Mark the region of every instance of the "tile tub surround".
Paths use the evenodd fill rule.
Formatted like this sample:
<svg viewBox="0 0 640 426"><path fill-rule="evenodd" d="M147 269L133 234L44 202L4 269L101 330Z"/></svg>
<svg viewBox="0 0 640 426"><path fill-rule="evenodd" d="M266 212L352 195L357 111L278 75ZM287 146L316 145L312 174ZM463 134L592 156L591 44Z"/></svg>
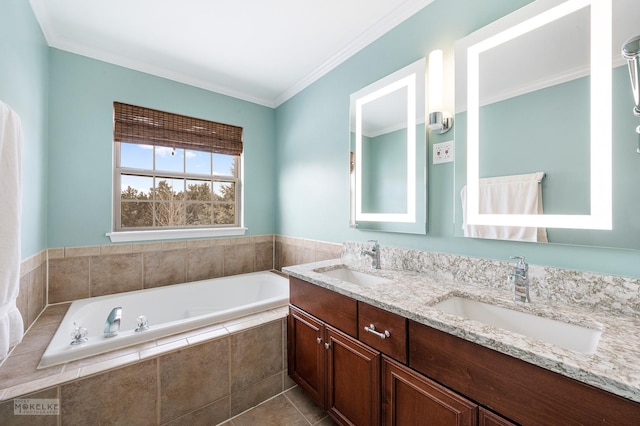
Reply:
<svg viewBox="0 0 640 426"><path fill-rule="evenodd" d="M81 247L57 248L48 250L49 285L48 290L48 304L68 302L78 299L212 278L273 269L279 270L285 266L340 257L342 245L302 239L269 235L258 236L179 241Z"/></svg>
<svg viewBox="0 0 640 426"><path fill-rule="evenodd" d="M46 305L46 251L41 252L22 261L20 268L20 289L16 303L18 308L22 315L25 330L29 328L44 309Z"/></svg>
<svg viewBox="0 0 640 426"><path fill-rule="evenodd" d="M274 235L247 237L178 241L48 249L48 303L52 304L90 297L169 285L199 280L273 269Z"/></svg>
<svg viewBox="0 0 640 426"><path fill-rule="evenodd" d="M584 304L565 295L552 294L548 299L543 298L550 286L540 286L537 268L533 266L532 301L529 305L511 301L512 290L505 280L510 270L509 263L398 249L382 248L382 270L371 271L368 260L359 255L365 244L345 243L342 260L333 260L283 268L291 275L456 336L517 358L640 403L640 336L637 332L640 322L637 311L626 313L634 304L626 302L628 288L621 289L621 300L595 310L592 300L588 298ZM503 330L491 327L436 310L432 306L453 296L466 297L533 314L602 330L602 335L596 352L590 356ZM361 271L388 278L392 281L383 285L360 286L323 275L314 271L332 269L345 264ZM588 294L594 294L595 283L606 282L612 277L598 277L591 279L587 275ZM578 272L555 270L548 274L556 280L567 275L576 279ZM637 281L622 279L633 288L638 285Z"/></svg>
<svg viewBox="0 0 640 426"><path fill-rule="evenodd" d="M27 420L30 424L51 421L55 424L82 424L93 418L99 418L108 423L147 424L192 424L192 419L205 418L216 425L294 386L286 374L286 307L276 309L127 348L94 357L36 371L34 367L69 305L49 306L0 369L0 417L0 425ZM45 398L60 398L60 416L13 416L13 398ZM107 389L118 389L114 393Z"/></svg>

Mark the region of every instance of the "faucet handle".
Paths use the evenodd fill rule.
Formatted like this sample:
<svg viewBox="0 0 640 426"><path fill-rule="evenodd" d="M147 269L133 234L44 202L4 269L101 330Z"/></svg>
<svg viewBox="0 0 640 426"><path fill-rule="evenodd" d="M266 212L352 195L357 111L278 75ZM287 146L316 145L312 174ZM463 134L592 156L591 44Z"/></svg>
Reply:
<svg viewBox="0 0 640 426"><path fill-rule="evenodd" d="M380 246L379 245L378 240L375 240L371 239L373 240L369 240L366 242L373 243L373 244L374 249L375 248Z"/></svg>
<svg viewBox="0 0 640 426"><path fill-rule="evenodd" d="M522 256L510 256L511 261L512 260L519 260L515 263L512 263L512 267L513 266L517 269L526 271L528 269L528 265L525 261L525 258Z"/></svg>

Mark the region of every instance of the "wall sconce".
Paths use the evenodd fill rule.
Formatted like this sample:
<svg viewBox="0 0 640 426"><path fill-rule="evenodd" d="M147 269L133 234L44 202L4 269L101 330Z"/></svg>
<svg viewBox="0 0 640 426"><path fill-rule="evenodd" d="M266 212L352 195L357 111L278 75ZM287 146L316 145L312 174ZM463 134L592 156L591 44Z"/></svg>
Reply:
<svg viewBox="0 0 640 426"><path fill-rule="evenodd" d="M453 117L450 113L443 111L443 50L434 50L429 54L428 73L428 83L429 87L428 91L429 103L429 129L438 134L443 134L447 132L452 128L453 122Z"/></svg>

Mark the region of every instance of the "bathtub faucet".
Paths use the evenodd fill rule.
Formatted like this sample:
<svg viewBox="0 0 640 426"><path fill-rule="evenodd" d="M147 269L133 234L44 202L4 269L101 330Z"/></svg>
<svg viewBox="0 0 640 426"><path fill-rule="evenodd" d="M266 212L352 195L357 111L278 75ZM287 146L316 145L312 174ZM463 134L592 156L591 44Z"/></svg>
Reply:
<svg viewBox="0 0 640 426"><path fill-rule="evenodd" d="M104 331L104 337L113 337L117 335L120 328L120 324L122 312L122 307L117 307L112 309L105 322Z"/></svg>

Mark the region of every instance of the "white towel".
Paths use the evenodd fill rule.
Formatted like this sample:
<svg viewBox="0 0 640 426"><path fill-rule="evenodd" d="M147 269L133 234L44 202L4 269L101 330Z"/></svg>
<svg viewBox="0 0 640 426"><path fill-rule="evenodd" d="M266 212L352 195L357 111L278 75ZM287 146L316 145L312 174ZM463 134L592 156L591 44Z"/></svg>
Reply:
<svg viewBox="0 0 640 426"><path fill-rule="evenodd" d="M6 357L9 349L21 341L24 332L22 317L16 305L20 284L20 232L21 210L21 170L22 132L20 118L14 111L5 104L0 101L0 361Z"/></svg>
<svg viewBox="0 0 640 426"><path fill-rule="evenodd" d="M540 182L544 176L544 172L487 178L480 179L479 197L480 203L479 214L543 214L541 187ZM466 225L466 198L467 186L461 190L461 196L463 211L463 222L462 227L465 236L469 237L538 242L548 242L546 228L479 225Z"/></svg>

